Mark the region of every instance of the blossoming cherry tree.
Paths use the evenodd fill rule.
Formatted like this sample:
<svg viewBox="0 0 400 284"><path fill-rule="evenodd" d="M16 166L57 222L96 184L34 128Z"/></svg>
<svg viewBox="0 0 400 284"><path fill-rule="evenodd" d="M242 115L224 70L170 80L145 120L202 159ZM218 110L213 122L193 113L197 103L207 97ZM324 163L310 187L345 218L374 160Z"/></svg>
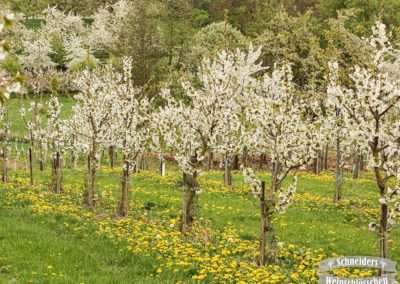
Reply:
<svg viewBox="0 0 400 284"><path fill-rule="evenodd" d="M370 229L377 229L379 237L379 256L388 258L388 245L389 233L396 221L400 215L400 122L398 118L400 111L400 81L386 69L387 61L400 52L392 47L389 41L385 25L378 22L373 28L373 36L368 40L373 50L373 60L370 67L366 68L355 66L354 71L350 76L354 86L350 89L340 85L337 80L339 67L334 61L330 66L332 75L328 90L328 94L342 110L344 125L347 132L347 139L370 154L369 167L373 170L379 193L380 215L380 222L370 224Z"/></svg>

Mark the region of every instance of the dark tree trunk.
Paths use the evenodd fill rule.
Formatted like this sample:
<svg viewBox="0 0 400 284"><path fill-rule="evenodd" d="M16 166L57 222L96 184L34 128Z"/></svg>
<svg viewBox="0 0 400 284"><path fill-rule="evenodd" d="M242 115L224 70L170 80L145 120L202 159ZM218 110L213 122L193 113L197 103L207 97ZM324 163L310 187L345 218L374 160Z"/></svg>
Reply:
<svg viewBox="0 0 400 284"><path fill-rule="evenodd" d="M248 165L248 151L246 147L243 149L242 160L242 164L245 169Z"/></svg>
<svg viewBox="0 0 400 284"><path fill-rule="evenodd" d="M183 176L184 187L183 192L183 206L181 222L181 226L180 230L184 233L190 231L194 218L195 211L195 207L196 191L198 190L199 186L197 179L197 172L194 172L192 175L184 173Z"/></svg>
<svg viewBox="0 0 400 284"><path fill-rule="evenodd" d="M383 258L388 258L388 240L389 236L388 227L388 214L389 216L388 205L385 203L380 203L380 213L379 230L378 234L379 240L379 256ZM376 180L381 198L385 198L387 191L386 184L384 179L378 167L374 167L374 171ZM378 152L374 152L374 156L375 160L379 154ZM375 148L373 151L376 151L376 146ZM378 143L375 144L378 145Z"/></svg>
<svg viewBox="0 0 400 284"><path fill-rule="evenodd" d="M314 158L313 161L313 172L314 174L318 174L318 158Z"/></svg>
<svg viewBox="0 0 400 284"><path fill-rule="evenodd" d="M259 170L262 170L263 168L264 162L265 164L266 157L265 159L265 154L261 154L259 160Z"/></svg>
<svg viewBox="0 0 400 284"><path fill-rule="evenodd" d="M9 135L10 127L9 121L8 110L6 107L5 115L4 119L6 123L4 131L3 143L2 156L3 163L2 166L2 181L3 183L7 183L8 181L8 169L9 165L8 164L9 160L8 153L8 149L7 145L9 141Z"/></svg>
<svg viewBox="0 0 400 284"><path fill-rule="evenodd" d="M379 256L383 258L388 258L388 239L389 235L388 230L388 217L389 213L388 210L388 206L385 202L380 205L380 213L379 230L378 234L379 240ZM387 190L385 182L382 176L378 167L375 167L374 169L376 181L378 186L381 198L385 198ZM378 156L378 153L375 153L375 156Z"/></svg>
<svg viewBox="0 0 400 284"><path fill-rule="evenodd" d="M265 182L262 180L260 198L259 197L260 204L261 227L260 230L260 244L259 251L260 249L259 264L260 266L264 266L266 264L272 264L276 262L277 246L276 239L271 220L272 219L274 204L273 194L274 189L272 187L267 195L266 193L265 186Z"/></svg>
<svg viewBox="0 0 400 284"><path fill-rule="evenodd" d="M136 171L139 172L143 170L146 170L147 166L146 163L146 159L144 154L140 155L139 155L137 159L138 160L136 168Z"/></svg>
<svg viewBox="0 0 400 284"><path fill-rule="evenodd" d="M379 256L383 258L388 258L388 241L389 237L388 224L388 219L389 215L388 206L386 202L380 203L380 216L378 237L379 239ZM384 153L382 149L379 149L380 142L379 140L379 136L375 136L372 145L370 144L374 161L376 165L374 168L374 172L376 181L379 191L381 199L385 199L387 192L387 179L383 177L380 169L377 165L379 160L386 158ZM380 127L381 129L379 117L375 117L375 133L379 133ZM384 273L381 269L380 274ZM384 157L380 157L381 154Z"/></svg>
<svg viewBox="0 0 400 284"><path fill-rule="evenodd" d="M388 206L385 204L381 204L380 213L381 216L380 223L379 237L380 257L384 258L388 258L388 210Z"/></svg>
<svg viewBox="0 0 400 284"><path fill-rule="evenodd" d="M109 150L109 160L111 169L114 169L115 163L115 151L114 146L110 146L108 150Z"/></svg>
<svg viewBox="0 0 400 284"><path fill-rule="evenodd" d="M97 160L96 156L95 151L93 151L89 154L88 159L88 171L86 185L86 190L84 194L84 204L88 207L92 209L95 207L96 201L96 180L97 164Z"/></svg>
<svg viewBox="0 0 400 284"><path fill-rule="evenodd" d="M353 179L357 179L359 178L360 162L360 156L357 152L354 156L353 163L353 170L352 177Z"/></svg>
<svg viewBox="0 0 400 284"><path fill-rule="evenodd" d="M52 175L51 190L56 193L59 194L63 192L62 185L62 164L60 154L59 152L56 152L53 157L52 164Z"/></svg>
<svg viewBox="0 0 400 284"><path fill-rule="evenodd" d="M8 181L8 150L6 144L4 147L3 145L2 158L3 162L2 167L2 181L3 183L7 183Z"/></svg>
<svg viewBox="0 0 400 284"><path fill-rule="evenodd" d="M163 155L161 155L160 158L160 168L159 166L160 174L161 176L165 176L166 174L166 164L165 159Z"/></svg>
<svg viewBox="0 0 400 284"><path fill-rule="evenodd" d="M127 161L125 156L124 158L124 164L122 172L121 185L121 198L119 204L118 211L118 215L122 217L124 217L128 216L129 208L129 198L130 178L130 164L128 160Z"/></svg>
<svg viewBox="0 0 400 284"><path fill-rule="evenodd" d="M207 168L209 171L213 169L214 160L214 156L213 152L210 151L208 155L208 161Z"/></svg>
<svg viewBox="0 0 400 284"><path fill-rule="evenodd" d="M226 153L224 157L224 185L227 186L231 186L232 184L232 178L231 165L229 155Z"/></svg>
<svg viewBox="0 0 400 284"><path fill-rule="evenodd" d="M44 164L43 160L39 160L39 169L41 172L44 171Z"/></svg>
<svg viewBox="0 0 400 284"><path fill-rule="evenodd" d="M233 170L239 170L240 168L240 163L239 154L238 156L237 154L233 156L232 167Z"/></svg>
<svg viewBox="0 0 400 284"><path fill-rule="evenodd" d="M44 170L44 164L43 151L44 150L40 149L40 154L39 165L39 169L42 173Z"/></svg>
<svg viewBox="0 0 400 284"><path fill-rule="evenodd" d="M71 168L75 169L76 167L77 160L76 155L74 151L71 151Z"/></svg>
<svg viewBox="0 0 400 284"><path fill-rule="evenodd" d="M342 159L341 155L340 138L336 138L336 155L335 184L335 188L334 201L335 203L340 201L342 197L342 190L343 178Z"/></svg>
<svg viewBox="0 0 400 284"><path fill-rule="evenodd" d="M365 167L365 160L364 162L365 156L362 154L360 154L360 162L359 169L360 167L360 172L364 171Z"/></svg>
<svg viewBox="0 0 400 284"><path fill-rule="evenodd" d="M28 152L29 168L30 181L30 185L33 185L34 181L33 174L33 158L32 147L29 147Z"/></svg>
<svg viewBox="0 0 400 284"><path fill-rule="evenodd" d="M328 162L329 150L329 146L327 143L325 146L323 160L323 168L324 170L328 170Z"/></svg>

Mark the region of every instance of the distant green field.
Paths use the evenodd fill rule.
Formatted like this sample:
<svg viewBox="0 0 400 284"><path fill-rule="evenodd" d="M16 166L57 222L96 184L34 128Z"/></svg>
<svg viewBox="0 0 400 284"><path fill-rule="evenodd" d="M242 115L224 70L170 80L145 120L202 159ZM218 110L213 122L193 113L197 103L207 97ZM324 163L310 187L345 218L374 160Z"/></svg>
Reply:
<svg viewBox="0 0 400 284"><path fill-rule="evenodd" d="M26 130L24 122L20 114L20 108L23 107L28 108L30 103L31 99L11 98L7 103L9 106L9 116L11 123L11 133L12 137L23 138L26 134ZM73 104L74 103L72 98L60 97L59 99L62 105L62 117L66 118L70 115ZM43 98L43 103L46 104L47 98ZM40 101L40 99L38 98L35 100Z"/></svg>

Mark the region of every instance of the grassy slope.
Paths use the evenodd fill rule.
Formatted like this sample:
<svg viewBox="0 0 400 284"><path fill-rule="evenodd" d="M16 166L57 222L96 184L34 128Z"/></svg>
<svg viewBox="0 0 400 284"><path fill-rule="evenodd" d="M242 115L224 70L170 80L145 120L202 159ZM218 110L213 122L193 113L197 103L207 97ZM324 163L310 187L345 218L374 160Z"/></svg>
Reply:
<svg viewBox="0 0 400 284"><path fill-rule="evenodd" d="M377 250L377 243L375 233L368 231L368 224L375 219L368 212L378 209L377 201L378 197L373 180L365 178L358 180L346 179L343 190L344 198L342 205L335 206L332 201L334 185L333 180L328 177L333 175L328 173L316 178L308 175L299 177L298 198L285 214L279 215L275 222L280 240L287 242L317 249L322 248L326 251L340 254L353 255L375 255ZM228 224L232 224L239 229L241 236L246 239L257 239L259 227L259 211L257 202L252 195L233 191L231 193L207 192L207 188L221 187L222 179L222 173L218 172L205 173L202 178L204 190L199 199L199 217L210 220L215 228L221 229ZM155 172L155 178L148 176L133 177L131 198L132 208L142 210L144 206L150 203L155 205L151 212L152 216L164 218L174 217L179 214L181 203L181 194L179 184L161 184ZM101 191L111 193L116 203L118 199L120 179L117 168L114 172L99 173L98 186ZM66 183L74 183L81 187L84 176L82 171L67 170L64 177ZM396 229L392 234L393 241L391 255L396 260L400 260L399 244L400 240L400 230ZM38 182L47 183L49 179L47 173L40 175L36 170ZM235 174L235 183L237 188L243 187L240 175ZM178 180L180 176L174 171L174 179ZM167 211L170 216L163 216ZM268 180L268 175L263 177Z"/></svg>
<svg viewBox="0 0 400 284"><path fill-rule="evenodd" d="M0 241L0 283L27 283L48 284L109 283L160 283L151 276L157 267L157 262L150 257L133 255L104 238L91 234L90 228L85 227L80 233L67 231L64 225L70 220L60 217L43 217L33 216L23 208L0 208ZM163 283L173 283L174 275L168 275L164 278Z"/></svg>
<svg viewBox="0 0 400 284"><path fill-rule="evenodd" d="M163 277L163 281L157 281L150 277L157 268L156 260L143 256L137 257L102 238L91 235L89 229L84 233L69 232L62 219L31 216L25 209L7 208L0 208L0 240L0 282L17 277L19 283L53 283L168 283L169 271ZM349 255L376 255L376 235L367 229L370 218L365 213L368 208L376 209L376 194L372 180L362 179L358 181L346 180L344 191L345 200L340 207L334 206L331 201L333 182L325 176L319 177L304 176L300 178L298 198L285 214L280 215L275 222L280 241L317 249L322 248L325 252ZM234 191L227 193L207 192L207 188L217 188L221 186L221 172L213 172L205 175L202 179L205 190L200 196L198 217L207 220L217 229L221 229L228 224L233 224L239 231L243 239L257 240L259 225L258 216L259 212L257 204L251 195ZM151 204L155 205L149 212L151 218L175 218L179 213L181 202L181 193L177 184L164 182L158 178L156 174L144 174L132 178L131 208L135 214L144 214L146 205ZM98 183L101 194L112 200L105 211L113 212L119 195L119 176L117 171L100 171ZM66 170L64 182L82 187L83 171ZM400 233L398 229L392 233L391 258L400 261ZM48 179L48 172L41 174L37 173L37 183L46 183ZM235 180L237 189L243 187L240 178L237 174ZM174 172L172 180L179 179L178 175ZM50 264L54 269L47 269ZM53 277L53 270L58 276Z"/></svg>

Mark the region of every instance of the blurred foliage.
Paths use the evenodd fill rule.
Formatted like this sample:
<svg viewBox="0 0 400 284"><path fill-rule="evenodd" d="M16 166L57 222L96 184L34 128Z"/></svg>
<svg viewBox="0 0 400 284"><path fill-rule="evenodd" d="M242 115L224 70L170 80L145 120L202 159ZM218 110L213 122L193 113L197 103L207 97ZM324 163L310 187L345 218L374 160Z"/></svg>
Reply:
<svg viewBox="0 0 400 284"><path fill-rule="evenodd" d="M237 29L224 20L223 22L213 23L199 30L193 37L190 45L188 51L185 56L188 67L195 71L195 66L198 66L201 62L202 58L214 58L217 54L219 52L223 50L234 50L237 48L247 48L249 44L249 40Z"/></svg>
<svg viewBox="0 0 400 284"><path fill-rule="evenodd" d="M296 84L301 91L312 90L322 94L326 87L327 65L329 60L338 60L345 71L357 64L364 65L368 63L368 48L362 39L370 35L372 25L378 20L382 20L392 32L394 41L400 43L400 1L395 0L211 0L130 0L131 8L117 35L117 44L105 51L100 51L96 56L102 63L111 62L118 65L122 56L131 56L134 62L133 77L136 84L142 86L151 95L156 94L167 83L178 97L182 94L178 82L185 71L196 72L200 62L205 57L214 57L218 51L225 49L246 48L250 43L263 46L263 64L271 68L275 64L291 63ZM35 29L40 27L40 22L34 18L48 6L56 6L66 12L78 13L86 17L87 24L91 24L92 16L98 9L106 4L113 4L117 0L4 0L14 11L25 13L25 25ZM65 50L56 40L51 43L56 51L52 56L53 60L60 66L65 65ZM20 68L12 57L5 64L11 73Z"/></svg>

